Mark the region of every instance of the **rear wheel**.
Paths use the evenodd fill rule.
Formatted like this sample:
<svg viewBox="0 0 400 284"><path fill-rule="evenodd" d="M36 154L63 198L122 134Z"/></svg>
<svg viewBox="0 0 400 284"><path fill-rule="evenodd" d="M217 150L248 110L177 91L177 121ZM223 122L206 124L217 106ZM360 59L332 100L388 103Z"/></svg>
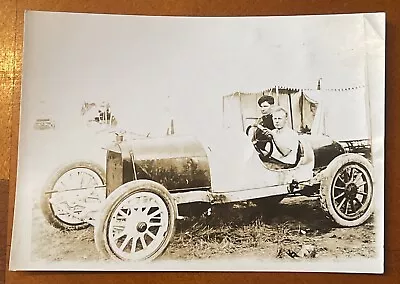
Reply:
<svg viewBox="0 0 400 284"><path fill-rule="evenodd" d="M373 212L373 198L374 200L373 181L371 176L372 170L372 166L368 160L361 156L356 154L343 155L331 162L324 174L325 178L321 179L320 198L322 208L330 219L342 226L347 227L357 226L363 223L370 217Z"/></svg>
<svg viewBox="0 0 400 284"><path fill-rule="evenodd" d="M153 260L162 254L173 237L175 229L175 223L177 216L177 208L167 189L156 182L144 180L137 180L123 185L112 192L105 202L101 215L95 228L95 241L97 248L104 256L119 260L134 261Z"/></svg>
<svg viewBox="0 0 400 284"><path fill-rule="evenodd" d="M53 226L62 230L77 230L86 228L90 225L83 220L87 212L87 206L94 205L99 205L105 198L105 172L99 165L89 162L76 162L62 167L53 175L42 191L40 203L43 215L48 222Z"/></svg>

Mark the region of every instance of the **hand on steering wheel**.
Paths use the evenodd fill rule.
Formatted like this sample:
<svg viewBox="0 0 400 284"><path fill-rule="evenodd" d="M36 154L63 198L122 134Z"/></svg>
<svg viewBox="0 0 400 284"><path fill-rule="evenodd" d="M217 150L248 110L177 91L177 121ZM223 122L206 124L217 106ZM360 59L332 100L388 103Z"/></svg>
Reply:
<svg viewBox="0 0 400 284"><path fill-rule="evenodd" d="M252 125L249 125L246 129L245 132L248 137L250 133L250 129L256 126Z"/></svg>
<svg viewBox="0 0 400 284"><path fill-rule="evenodd" d="M263 140L259 140L257 139L253 141L254 146L257 152L264 158L269 158L271 155L273 151L273 144L272 137L271 139ZM262 146L264 147L260 147L260 143ZM264 145L265 142L265 147Z"/></svg>
<svg viewBox="0 0 400 284"><path fill-rule="evenodd" d="M249 125L246 129L245 133L249 136L250 134L250 129L254 127L257 129L253 132L253 136L252 140L254 147L259 154L263 157L268 159L271 155L273 150L273 139L269 129L264 127L263 126L259 124L254 124L256 125ZM262 139L257 138L257 136L261 133L263 137L264 136Z"/></svg>

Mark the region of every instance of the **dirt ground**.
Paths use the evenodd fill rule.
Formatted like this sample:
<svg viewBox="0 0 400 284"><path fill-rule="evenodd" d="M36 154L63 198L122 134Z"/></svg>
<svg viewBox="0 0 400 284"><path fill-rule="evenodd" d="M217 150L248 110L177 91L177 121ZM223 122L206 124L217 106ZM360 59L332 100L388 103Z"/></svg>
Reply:
<svg viewBox="0 0 400 284"><path fill-rule="evenodd" d="M364 225L352 228L339 228L325 217L316 198L292 197L283 200L274 210L267 212L262 212L250 202L225 206L214 207L210 216L204 216L178 221L175 237L163 255L163 259L185 260L194 259L212 259L229 256L258 256L268 258L296 258L309 257L322 258L374 257L376 253L375 232L374 220L372 216ZM32 242L32 260L47 260L51 261L70 260L97 260L102 259L95 246L92 227L80 231L62 232L52 227L46 223L39 208L37 206L33 213Z"/></svg>

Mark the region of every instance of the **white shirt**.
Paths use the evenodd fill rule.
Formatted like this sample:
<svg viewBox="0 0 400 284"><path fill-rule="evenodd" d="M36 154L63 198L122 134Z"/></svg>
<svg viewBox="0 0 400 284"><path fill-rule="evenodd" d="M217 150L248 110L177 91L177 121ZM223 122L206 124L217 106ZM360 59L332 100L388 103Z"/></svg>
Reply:
<svg viewBox="0 0 400 284"><path fill-rule="evenodd" d="M295 164L297 157L297 152L299 140L298 134L292 128L285 127L281 129L276 129L272 130L274 137L275 141L279 140L279 144L284 147L290 149L289 154L285 156L278 150L276 144L274 143L273 153L272 151L271 157L276 159L284 163L291 164Z"/></svg>

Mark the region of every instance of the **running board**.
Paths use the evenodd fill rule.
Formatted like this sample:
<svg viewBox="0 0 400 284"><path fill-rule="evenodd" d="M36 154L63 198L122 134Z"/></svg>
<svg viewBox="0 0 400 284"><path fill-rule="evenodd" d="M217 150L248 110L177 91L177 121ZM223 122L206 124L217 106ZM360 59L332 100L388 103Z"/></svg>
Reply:
<svg viewBox="0 0 400 284"><path fill-rule="evenodd" d="M268 187L255 188L232 192L222 192L218 193L206 191L199 191L176 193L171 193L172 196L176 203L177 204L181 204L197 202L204 202L212 204L219 204L242 201L267 197L278 195L283 195L292 194L298 192L302 190L304 186L299 183L297 188L293 188L289 185L283 185Z"/></svg>

